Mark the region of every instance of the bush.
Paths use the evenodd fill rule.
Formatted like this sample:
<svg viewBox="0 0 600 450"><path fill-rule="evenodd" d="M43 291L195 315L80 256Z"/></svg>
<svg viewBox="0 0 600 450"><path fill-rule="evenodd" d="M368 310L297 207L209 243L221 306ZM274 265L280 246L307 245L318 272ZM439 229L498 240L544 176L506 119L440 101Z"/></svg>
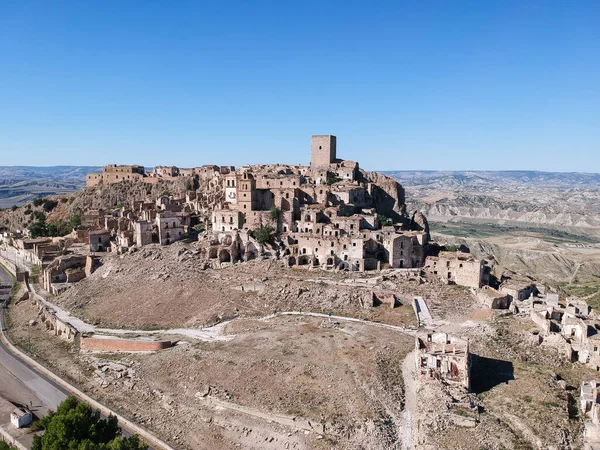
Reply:
<svg viewBox="0 0 600 450"><path fill-rule="evenodd" d="M384 226L393 225L392 220L386 216L381 214L378 215L381 226Z"/></svg>
<svg viewBox="0 0 600 450"><path fill-rule="evenodd" d="M33 238L42 237L61 237L71 233L75 229L80 226L81 222L80 215L77 214L71 215L67 221L60 220L55 223L47 224L45 216L42 212L38 211L34 214L37 221L32 223L29 227L29 230Z"/></svg>
<svg viewBox="0 0 600 450"><path fill-rule="evenodd" d="M252 233L253 237L261 244L270 243L274 242L275 234L275 228L271 226L267 225L268 226L262 226L256 229Z"/></svg>
<svg viewBox="0 0 600 450"><path fill-rule="evenodd" d="M342 178L337 177L335 173L333 172L329 172L328 170L327 175L327 184L330 186L342 180L340 179Z"/></svg>
<svg viewBox="0 0 600 450"><path fill-rule="evenodd" d="M278 222L281 214L281 209L276 207L272 207L270 210L269 215L269 219L273 222Z"/></svg>
<svg viewBox="0 0 600 450"><path fill-rule="evenodd" d="M38 221L34 222L29 226L29 230L32 238L44 237L47 236L48 231L44 218L44 221Z"/></svg>
<svg viewBox="0 0 600 450"><path fill-rule="evenodd" d="M45 199L39 198L33 200L33 205L36 207L38 207L42 205Z"/></svg>
<svg viewBox="0 0 600 450"><path fill-rule="evenodd" d="M34 435L32 450L69 449L102 450L147 450L148 446L141 442L137 435L127 438L122 437L122 432L118 424L118 420L114 415L109 415L108 419L102 419L99 412L92 409L90 405L79 401L75 398L70 396L58 406L56 413L52 411L40 421L45 431L43 435Z"/></svg>
<svg viewBox="0 0 600 450"><path fill-rule="evenodd" d="M18 208L18 206L17 205L13 205L11 208L12 211L16 211Z"/></svg>
<svg viewBox="0 0 600 450"><path fill-rule="evenodd" d="M58 204L58 202L53 200L44 200L43 204L42 208L43 206L44 211L49 212L53 210Z"/></svg>

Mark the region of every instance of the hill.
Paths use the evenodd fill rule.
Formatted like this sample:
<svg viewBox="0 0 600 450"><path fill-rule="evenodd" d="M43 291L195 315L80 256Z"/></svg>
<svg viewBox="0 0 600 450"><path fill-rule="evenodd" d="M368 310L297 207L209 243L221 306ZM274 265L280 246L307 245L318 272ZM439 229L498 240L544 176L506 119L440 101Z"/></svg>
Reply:
<svg viewBox="0 0 600 450"><path fill-rule="evenodd" d="M101 167L69 166L40 167L28 166L0 166L0 208L8 208L14 205L21 206L36 198L54 195L68 194L85 187L85 178L87 173L101 172Z"/></svg>

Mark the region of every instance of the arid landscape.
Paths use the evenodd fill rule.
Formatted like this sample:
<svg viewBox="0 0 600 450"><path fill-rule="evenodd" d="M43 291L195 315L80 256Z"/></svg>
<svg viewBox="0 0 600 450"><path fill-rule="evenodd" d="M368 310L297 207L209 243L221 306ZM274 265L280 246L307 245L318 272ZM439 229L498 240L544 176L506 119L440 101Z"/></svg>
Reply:
<svg viewBox="0 0 600 450"><path fill-rule="evenodd" d="M231 261L213 257L215 222L204 207L222 199L206 179L197 179L198 220L198 234L164 246L153 242L107 252L92 252L92 269L81 281L65 284L42 281L44 272L29 271L37 291L45 301L22 299L10 304L7 319L10 339L66 380L179 449L271 448L328 449L554 448L575 450L584 446L583 415L579 409L580 384L594 378L595 368L574 361L560 333L544 334L526 311L536 309L532 300L513 299L511 309L486 305L483 294L517 284L534 285L542 302L553 291L562 302L586 301L594 310L600 306L600 243L591 209L596 181L583 178L584 202L564 208L551 207L562 187L555 184L523 183L518 193L511 178L486 174L497 187L492 194L482 195L481 179L444 174L422 178L402 172L392 174L405 184L406 209L426 211L432 244L448 254L469 255L464 261L482 261L488 290L459 279L458 267L455 283L438 277L428 256L422 268L408 269L393 267L391 259L377 270L351 271L294 265L272 244L264 244L253 257ZM171 198L189 197L190 178L182 176L151 183L113 182L0 213L7 230L34 223L43 211L46 224L65 222L75 214L85 223L98 220L92 211L121 209L168 191ZM425 380L415 370L415 338L424 332L459 337L469 344L469 390L455 384L452 378ZM133 346L167 342L169 348L158 351L83 351L91 345ZM63 244L63 258L86 251L86 240ZM50 336L61 322L73 330L73 337ZM12 260L26 262L27 254L17 249ZM124 222L115 221L117 244ZM11 250L6 240L4 257L10 262ZM532 203L544 198L546 203L535 209ZM550 217L562 213L561 225ZM538 220L529 220L523 215L535 213ZM588 312L584 319L594 320L595 312ZM24 286L12 298L22 298Z"/></svg>

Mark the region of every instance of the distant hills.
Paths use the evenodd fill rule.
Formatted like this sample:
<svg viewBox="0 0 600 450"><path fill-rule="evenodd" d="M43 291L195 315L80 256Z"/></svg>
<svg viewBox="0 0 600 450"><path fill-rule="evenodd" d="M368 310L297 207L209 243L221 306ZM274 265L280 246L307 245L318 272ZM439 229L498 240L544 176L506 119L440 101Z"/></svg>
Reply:
<svg viewBox="0 0 600 450"><path fill-rule="evenodd" d="M85 178L87 173L100 172L102 167L64 166L45 167L25 166L0 166L0 208L8 208L14 205L22 205L36 198L52 195L68 194L85 187Z"/></svg>
<svg viewBox="0 0 600 450"><path fill-rule="evenodd" d="M540 189L571 189L575 188L592 189L600 189L600 174L527 171L381 171L385 174L394 177L407 188L418 187L418 191L451 190L461 190L485 192L508 188L517 190L524 187L534 187ZM102 168L97 166L59 166L47 167L25 166L0 166L0 208L7 208L13 205L22 205L38 197L53 195L68 194L84 187L86 174L101 172Z"/></svg>
<svg viewBox="0 0 600 450"><path fill-rule="evenodd" d="M383 171L382 173L394 177L405 186L423 186L428 185L446 189L459 189L467 186L471 188L488 186L527 185L543 188L572 188L576 187L591 188L600 188L600 174L594 173L559 172L523 171Z"/></svg>
<svg viewBox="0 0 600 450"><path fill-rule="evenodd" d="M388 171L384 173L395 178L405 187L408 210L418 210L424 212L429 220L435 222L460 221L484 221L490 223L499 223L518 222L557 227L583 227L588 229L600 227L600 174L586 173L570 173L527 171Z"/></svg>

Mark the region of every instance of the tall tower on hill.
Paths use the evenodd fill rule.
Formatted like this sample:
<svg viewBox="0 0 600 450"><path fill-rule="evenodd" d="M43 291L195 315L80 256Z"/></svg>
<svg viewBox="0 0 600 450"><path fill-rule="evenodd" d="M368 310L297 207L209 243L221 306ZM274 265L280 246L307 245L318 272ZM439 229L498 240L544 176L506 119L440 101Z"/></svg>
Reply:
<svg viewBox="0 0 600 450"><path fill-rule="evenodd" d="M313 135L311 139L311 166L315 166L328 165L336 162L336 136L330 135Z"/></svg>

